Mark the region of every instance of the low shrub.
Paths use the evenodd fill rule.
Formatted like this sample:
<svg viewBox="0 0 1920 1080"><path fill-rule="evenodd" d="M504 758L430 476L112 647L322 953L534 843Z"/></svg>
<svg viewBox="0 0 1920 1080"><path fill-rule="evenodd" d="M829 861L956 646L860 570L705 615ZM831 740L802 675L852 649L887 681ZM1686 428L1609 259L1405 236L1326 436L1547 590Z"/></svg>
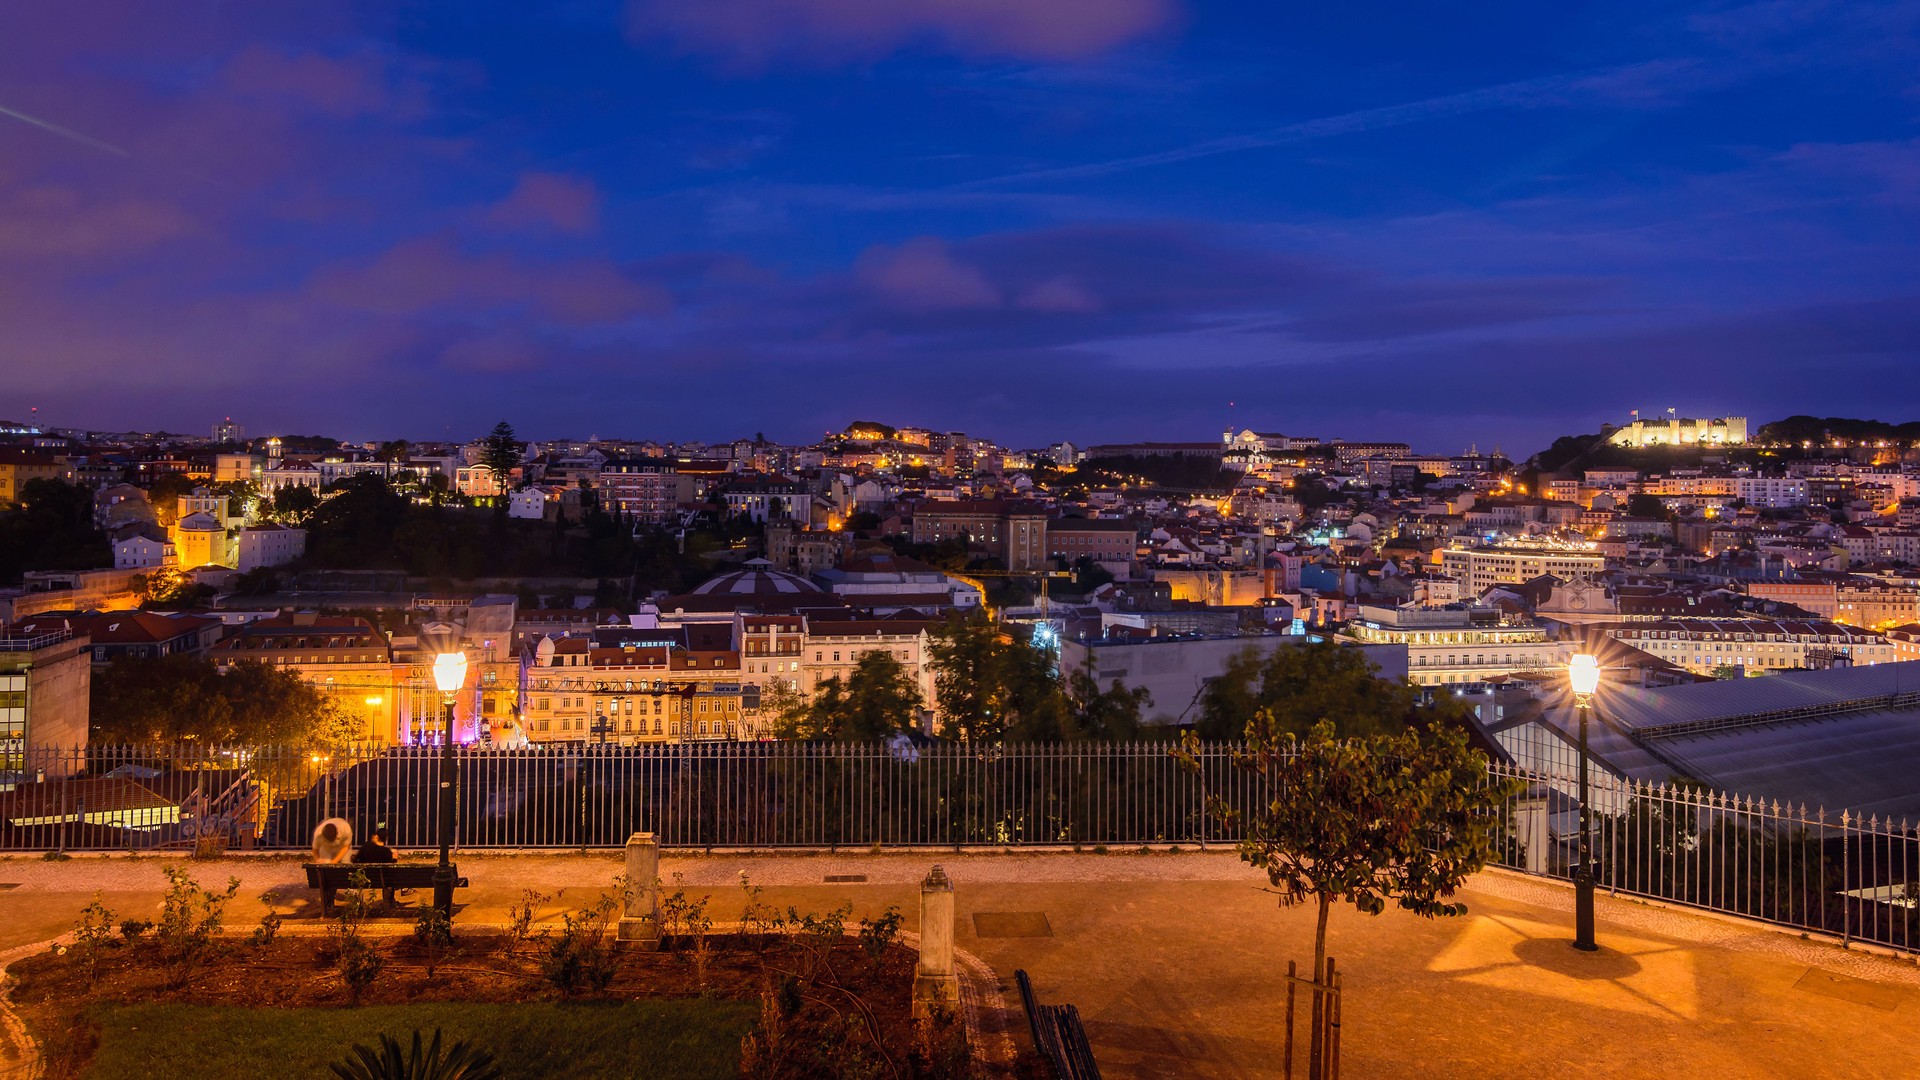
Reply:
<svg viewBox="0 0 1920 1080"><path fill-rule="evenodd" d="M561 930L549 936L545 952L539 960L542 976L565 996L570 998L584 988L596 993L604 992L618 973L618 958L608 932L615 916L617 900L612 896L604 894L593 906L582 911L563 914Z"/></svg>
<svg viewBox="0 0 1920 1080"><path fill-rule="evenodd" d="M74 941L73 948L85 967L89 984L93 983L97 977L99 964L106 950L113 946L114 913L104 905L101 894L96 892L91 901L82 911L73 931Z"/></svg>
<svg viewBox="0 0 1920 1080"><path fill-rule="evenodd" d="M227 889L218 892L202 887L183 866L162 867L169 884L162 902L162 912L155 931L164 959L173 967L176 985L184 985L198 965L216 949L216 938L222 926L224 910L239 891L239 878L230 878Z"/></svg>

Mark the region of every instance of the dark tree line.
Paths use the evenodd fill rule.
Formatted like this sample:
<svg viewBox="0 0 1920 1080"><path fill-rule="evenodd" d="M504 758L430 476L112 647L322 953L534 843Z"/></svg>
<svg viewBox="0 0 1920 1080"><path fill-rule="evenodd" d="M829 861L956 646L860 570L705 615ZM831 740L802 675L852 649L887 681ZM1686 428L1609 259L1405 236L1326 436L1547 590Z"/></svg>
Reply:
<svg viewBox="0 0 1920 1080"><path fill-rule="evenodd" d="M640 594L656 589L679 591L697 582L711 568L698 556L719 546L714 537L695 533L682 540L662 530L638 529L630 518L610 514L591 504L581 523L517 521L500 514L417 500L382 475L362 474L340 482L318 497L306 515L309 566L330 569L400 569L417 576L465 579L487 576L634 578Z"/></svg>
<svg viewBox="0 0 1920 1080"><path fill-rule="evenodd" d="M1202 740L1225 741L1242 739L1250 721L1258 715L1274 731L1303 738L1324 722L1338 738L1395 735L1411 729L1461 725L1467 707L1448 694L1437 695L1432 701L1423 701L1418 691L1405 681L1380 678L1378 668L1358 649L1328 639L1278 648L1263 656L1249 649L1230 659L1221 675L1209 681L1198 699L1199 711L1193 727Z"/></svg>
<svg viewBox="0 0 1920 1080"><path fill-rule="evenodd" d="M178 654L160 658L125 658L96 671L91 684L92 741L102 744L171 744L188 741L266 746L334 746L364 736L364 718L349 715L336 701L291 672L253 661L237 661L223 670L207 659Z"/></svg>
<svg viewBox="0 0 1920 1080"><path fill-rule="evenodd" d="M111 566L112 552L107 536L93 526L93 494L87 487L55 479L33 479L22 485L15 506L0 509L0 583L17 584L25 571L69 571Z"/></svg>

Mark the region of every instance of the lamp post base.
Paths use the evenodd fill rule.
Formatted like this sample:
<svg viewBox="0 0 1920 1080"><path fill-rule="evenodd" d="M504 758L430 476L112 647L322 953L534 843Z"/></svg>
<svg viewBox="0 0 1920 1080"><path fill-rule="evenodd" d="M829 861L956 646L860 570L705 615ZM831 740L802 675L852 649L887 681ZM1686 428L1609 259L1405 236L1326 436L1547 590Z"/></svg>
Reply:
<svg viewBox="0 0 1920 1080"><path fill-rule="evenodd" d="M433 879L433 907L451 922L453 895L455 884L455 874L452 867L443 865L436 869Z"/></svg>

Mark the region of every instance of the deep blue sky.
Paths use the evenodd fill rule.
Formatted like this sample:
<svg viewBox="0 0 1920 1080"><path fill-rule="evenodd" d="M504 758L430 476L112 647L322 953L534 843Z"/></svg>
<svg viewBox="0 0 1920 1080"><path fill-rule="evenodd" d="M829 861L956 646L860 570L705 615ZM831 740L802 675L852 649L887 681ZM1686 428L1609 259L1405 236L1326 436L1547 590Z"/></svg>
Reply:
<svg viewBox="0 0 1920 1080"><path fill-rule="evenodd" d="M352 438L474 436L504 415L529 436L807 437L862 417L987 433L1010 442L1214 437L1229 420L1266 430L1525 451L1628 412L1920 415L1920 2L1323 4L1173 0L682 0L327 4L68 0L0 7L0 412L78 426L201 429L228 413L255 431L324 431Z"/></svg>

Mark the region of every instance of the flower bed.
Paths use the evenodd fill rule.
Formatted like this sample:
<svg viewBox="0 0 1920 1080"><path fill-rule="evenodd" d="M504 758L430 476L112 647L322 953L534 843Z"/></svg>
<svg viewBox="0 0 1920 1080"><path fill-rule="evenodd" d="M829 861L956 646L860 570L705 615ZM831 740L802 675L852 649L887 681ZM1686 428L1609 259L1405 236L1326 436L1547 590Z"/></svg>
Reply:
<svg viewBox="0 0 1920 1080"><path fill-rule="evenodd" d="M568 1028L605 1026L613 1034L642 1022L599 1003L711 1002L684 1015L679 1030L700 1035L689 1072L641 1071L633 1075L713 1075L711 1039L726 1043L724 1075L771 1078L968 1076L973 1073L963 1026L951 1018L915 1022L910 997L915 955L897 942L897 915L848 925L848 908L819 914L749 906L749 920L738 930L717 933L704 915L705 903L676 892L663 898L664 939L658 951L619 948L613 937L615 895L553 923L533 918L544 897L529 895L505 928L451 928L424 910L410 933L379 934L356 899L321 933L283 933L272 915L247 934L227 933L219 921L227 894L201 888L180 872L169 891L158 926L118 922L96 899L64 946L13 964L13 1002L40 1042L47 1077L116 1077L119 1061L139 1061L139 1041L164 1042L171 1052L197 1045L204 1077L264 1075L256 1058L232 1057L234 1028L270 1032L288 1046L269 1059L339 1060L350 1050L341 1033L363 1027L311 1012L392 1010L402 1038L431 1018L407 1014L442 1002L561 1011ZM526 1026L508 1018L455 1031L498 1056L511 1075L549 1075L528 1064ZM594 1053L589 1035L556 1032L540 1052Z"/></svg>

